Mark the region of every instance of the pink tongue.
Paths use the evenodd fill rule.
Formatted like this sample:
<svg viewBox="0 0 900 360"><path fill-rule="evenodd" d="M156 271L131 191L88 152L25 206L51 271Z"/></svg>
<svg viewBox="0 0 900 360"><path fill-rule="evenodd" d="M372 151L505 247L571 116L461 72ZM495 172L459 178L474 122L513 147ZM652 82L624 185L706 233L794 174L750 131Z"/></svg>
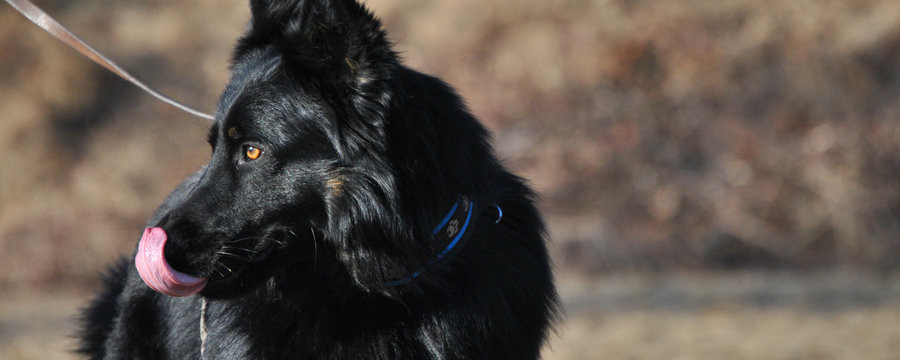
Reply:
<svg viewBox="0 0 900 360"><path fill-rule="evenodd" d="M206 279L193 276L174 270L166 261L163 250L168 236L163 229L158 227L145 229L139 244L139 248L135 260L135 264L141 277L146 284L155 290L168 295L181 297L196 294L206 285Z"/></svg>

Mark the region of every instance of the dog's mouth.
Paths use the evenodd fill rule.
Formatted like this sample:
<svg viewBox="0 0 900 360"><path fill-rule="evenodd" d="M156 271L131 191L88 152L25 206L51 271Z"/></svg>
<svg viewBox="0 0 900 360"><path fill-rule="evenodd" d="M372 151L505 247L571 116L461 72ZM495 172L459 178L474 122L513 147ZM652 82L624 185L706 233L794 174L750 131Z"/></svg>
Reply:
<svg viewBox="0 0 900 360"><path fill-rule="evenodd" d="M215 292L220 292L225 288L237 286L242 287L246 285L244 280L239 281L244 273L249 272L254 265L262 263L280 248L284 246L285 242L267 238L263 238L259 246L252 250L244 247L235 242L216 251L217 256L210 266L210 270L205 277L191 275L174 269L167 260L165 254L165 246L169 237L165 230L159 227L146 228L140 240L135 260L135 264L140 276L147 285L158 292L171 296L182 297L193 295L202 291L206 288L216 288Z"/></svg>
<svg viewBox="0 0 900 360"><path fill-rule="evenodd" d="M172 296L182 297L193 295L201 291L207 285L207 279L186 274L173 269L166 260L164 254L164 249L168 236L161 227L146 228L139 243L135 264L140 276L147 285L157 291Z"/></svg>

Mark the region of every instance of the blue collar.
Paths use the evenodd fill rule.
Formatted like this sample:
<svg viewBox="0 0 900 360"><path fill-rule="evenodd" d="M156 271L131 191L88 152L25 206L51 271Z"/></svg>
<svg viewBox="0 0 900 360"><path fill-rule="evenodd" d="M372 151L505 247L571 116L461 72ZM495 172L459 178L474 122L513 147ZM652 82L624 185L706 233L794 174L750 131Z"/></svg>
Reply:
<svg viewBox="0 0 900 360"><path fill-rule="evenodd" d="M461 195L447 214L432 231L432 237L439 244L445 244L442 251L420 268L411 274L398 280L388 282L383 285L389 287L402 285L410 282L418 278L423 271L428 267L457 250L467 241L471 232L470 230L472 226L475 202Z"/></svg>

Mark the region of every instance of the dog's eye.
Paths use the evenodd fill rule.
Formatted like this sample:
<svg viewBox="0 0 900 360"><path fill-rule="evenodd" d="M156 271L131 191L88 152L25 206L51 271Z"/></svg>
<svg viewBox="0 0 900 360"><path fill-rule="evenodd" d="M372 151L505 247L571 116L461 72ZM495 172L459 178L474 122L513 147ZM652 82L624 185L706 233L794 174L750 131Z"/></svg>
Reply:
<svg viewBox="0 0 900 360"><path fill-rule="evenodd" d="M261 155L262 154L262 150L253 146L245 146L244 149L244 156L249 160L254 160L258 159Z"/></svg>

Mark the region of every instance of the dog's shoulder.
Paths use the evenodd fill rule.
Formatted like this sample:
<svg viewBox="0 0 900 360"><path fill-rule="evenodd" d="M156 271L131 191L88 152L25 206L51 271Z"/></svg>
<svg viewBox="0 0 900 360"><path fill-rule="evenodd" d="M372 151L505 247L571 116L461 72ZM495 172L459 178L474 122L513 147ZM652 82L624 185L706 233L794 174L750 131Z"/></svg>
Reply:
<svg viewBox="0 0 900 360"><path fill-rule="evenodd" d="M81 329L77 336L80 340L76 351L90 359L149 359L168 358L165 354L190 354L190 349L199 347L193 336L181 336L182 341L171 341L170 334L198 330L191 324L192 316L183 316L194 308L200 309L193 299L175 298L164 298L143 284L130 258L122 257L111 265L102 278L102 285L96 295L82 311L80 317Z"/></svg>
<svg viewBox="0 0 900 360"><path fill-rule="evenodd" d="M80 320L83 326L80 336L81 341L77 352L97 358L104 353L103 349L118 312L118 300L125 287L129 263L127 259L123 257L113 264L102 277L102 289L82 312Z"/></svg>

